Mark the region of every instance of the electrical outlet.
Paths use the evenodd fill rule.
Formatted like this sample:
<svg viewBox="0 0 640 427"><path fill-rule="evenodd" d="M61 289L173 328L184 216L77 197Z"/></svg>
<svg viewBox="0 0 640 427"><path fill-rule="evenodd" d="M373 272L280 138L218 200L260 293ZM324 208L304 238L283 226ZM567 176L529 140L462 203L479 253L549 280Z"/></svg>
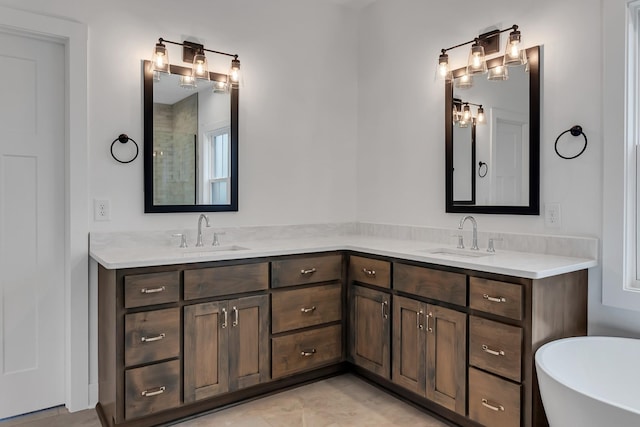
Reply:
<svg viewBox="0 0 640 427"><path fill-rule="evenodd" d="M109 200L103 199L94 199L94 221L110 221L110 205Z"/></svg>
<svg viewBox="0 0 640 427"><path fill-rule="evenodd" d="M545 226L551 228L561 228L561 211L559 203L549 203L545 205Z"/></svg>

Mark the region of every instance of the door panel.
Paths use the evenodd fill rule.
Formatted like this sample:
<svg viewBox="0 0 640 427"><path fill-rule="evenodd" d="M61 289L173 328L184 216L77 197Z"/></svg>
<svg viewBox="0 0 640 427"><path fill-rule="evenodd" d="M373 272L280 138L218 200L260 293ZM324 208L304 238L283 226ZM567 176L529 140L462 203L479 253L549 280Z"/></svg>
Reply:
<svg viewBox="0 0 640 427"><path fill-rule="evenodd" d="M393 321L393 365L392 378L393 382L417 394L424 396L426 385L426 340L424 327L425 315L426 310L423 303L415 300L403 297L395 297L393 310L394 314Z"/></svg>
<svg viewBox="0 0 640 427"><path fill-rule="evenodd" d="M230 389L235 390L268 381L270 374L269 323L269 295L260 295L262 296L247 297L229 301L228 305L230 310L229 350L232 355L229 360Z"/></svg>
<svg viewBox="0 0 640 427"><path fill-rule="evenodd" d="M390 323L389 314L391 295L359 286L352 286L350 315L351 321L350 325L351 337L351 357L356 364L385 378L390 379Z"/></svg>
<svg viewBox="0 0 640 427"><path fill-rule="evenodd" d="M0 272L0 339L3 345L0 354L0 419L65 403L64 354L65 332L64 311L64 259L65 225L64 219L65 121L65 51L63 45L15 33L0 32L0 144Z"/></svg>
<svg viewBox="0 0 640 427"><path fill-rule="evenodd" d="M184 402L190 402L209 397L228 391L228 329L230 325L226 302L211 302L184 307L184 330L193 332L184 335Z"/></svg>
<svg viewBox="0 0 640 427"><path fill-rule="evenodd" d="M428 318L427 339L427 398L460 414L465 415L466 389L466 314L439 306L427 305Z"/></svg>

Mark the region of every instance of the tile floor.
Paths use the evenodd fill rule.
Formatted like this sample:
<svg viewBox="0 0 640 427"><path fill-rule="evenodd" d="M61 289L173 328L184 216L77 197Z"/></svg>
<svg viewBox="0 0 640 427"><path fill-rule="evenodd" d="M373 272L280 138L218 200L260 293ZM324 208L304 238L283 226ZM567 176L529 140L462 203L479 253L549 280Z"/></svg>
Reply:
<svg viewBox="0 0 640 427"><path fill-rule="evenodd" d="M300 387L223 410L174 424L179 427L231 426L236 427L337 427L370 426L382 427L401 426L424 427L444 427L448 425L405 403L352 375L343 375ZM54 408L49 410L7 420L0 422L0 427L101 427L94 410L88 410L70 414L63 408Z"/></svg>

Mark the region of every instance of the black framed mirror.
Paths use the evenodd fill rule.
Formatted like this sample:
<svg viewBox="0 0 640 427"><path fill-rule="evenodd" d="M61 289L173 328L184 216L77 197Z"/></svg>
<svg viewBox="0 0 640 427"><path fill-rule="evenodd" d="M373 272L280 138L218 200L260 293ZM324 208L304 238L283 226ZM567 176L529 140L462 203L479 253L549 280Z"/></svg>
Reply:
<svg viewBox="0 0 640 427"><path fill-rule="evenodd" d="M143 61L144 147L144 195L145 213L238 211L238 130L239 90L237 85L227 86L227 75L210 72L210 80L191 80L191 68L170 65L170 73L159 73L151 70L149 61Z"/></svg>
<svg viewBox="0 0 640 427"><path fill-rule="evenodd" d="M508 68L508 80L489 81L486 75L476 75L470 88L459 82L467 70L463 68L453 71L454 79L445 83L445 116L446 212L536 215L540 214L539 190L540 186L540 46L526 49L528 64ZM474 116L461 128L453 109L458 109L465 104L483 109L484 124ZM492 68L502 64L502 56L487 61L488 67Z"/></svg>

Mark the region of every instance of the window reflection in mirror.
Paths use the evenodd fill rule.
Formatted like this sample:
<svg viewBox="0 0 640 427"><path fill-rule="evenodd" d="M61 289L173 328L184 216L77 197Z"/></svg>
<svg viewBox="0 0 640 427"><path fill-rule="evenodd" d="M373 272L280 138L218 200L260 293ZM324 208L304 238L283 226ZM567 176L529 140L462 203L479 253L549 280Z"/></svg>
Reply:
<svg viewBox="0 0 640 427"><path fill-rule="evenodd" d="M539 214L539 47L527 49L529 60L528 66L508 67L509 80L489 81L486 75L474 75L472 87L457 87L454 81L446 84L446 114L447 212ZM482 105L485 117L484 123L474 120L465 128L460 128L460 124L451 113L455 104L470 103L472 114L477 116L477 106ZM502 61L500 57L489 61L490 66ZM463 75L463 70L455 70L454 76ZM484 165L480 171L480 161Z"/></svg>
<svg viewBox="0 0 640 427"><path fill-rule="evenodd" d="M237 137L233 131L237 126L237 111L238 89L226 90L214 87L213 81L200 80L188 82L183 78L191 72L189 68L171 66L171 74L149 72L145 62L145 212L192 212L237 210ZM224 75L211 72L212 80L226 79Z"/></svg>

